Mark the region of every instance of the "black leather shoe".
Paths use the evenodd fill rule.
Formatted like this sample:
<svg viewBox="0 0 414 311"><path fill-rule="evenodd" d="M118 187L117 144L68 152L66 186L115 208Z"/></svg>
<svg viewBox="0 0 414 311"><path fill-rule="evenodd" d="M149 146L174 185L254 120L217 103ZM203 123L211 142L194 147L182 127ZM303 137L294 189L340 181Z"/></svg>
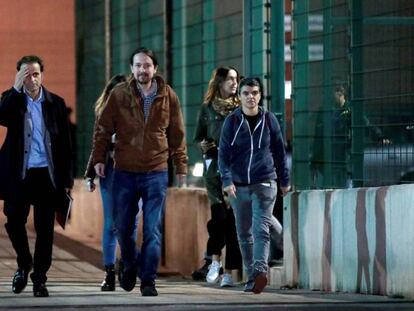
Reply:
<svg viewBox="0 0 414 311"><path fill-rule="evenodd" d="M192 276L193 280L200 281L205 281L206 277L207 274L212 261L209 259L205 259L205 262L203 266L198 269L194 271L193 270Z"/></svg>
<svg viewBox="0 0 414 311"><path fill-rule="evenodd" d="M14 275L12 283L12 291L17 294L22 292L26 286L28 281L28 276L31 269L31 267L30 267L27 269L18 268Z"/></svg>
<svg viewBox="0 0 414 311"><path fill-rule="evenodd" d="M46 283L36 283L34 284L33 285L33 293L34 297L48 297L49 295L47 288L45 284Z"/></svg>
<svg viewBox="0 0 414 311"><path fill-rule="evenodd" d="M140 289L142 296L158 296L158 293L155 287L155 282L153 281L143 281L141 284Z"/></svg>
<svg viewBox="0 0 414 311"><path fill-rule="evenodd" d="M119 275L119 279L120 287L129 292L133 290L136 284L137 274L136 270L130 269L132 270L126 270L123 268L122 267L122 271L120 267Z"/></svg>

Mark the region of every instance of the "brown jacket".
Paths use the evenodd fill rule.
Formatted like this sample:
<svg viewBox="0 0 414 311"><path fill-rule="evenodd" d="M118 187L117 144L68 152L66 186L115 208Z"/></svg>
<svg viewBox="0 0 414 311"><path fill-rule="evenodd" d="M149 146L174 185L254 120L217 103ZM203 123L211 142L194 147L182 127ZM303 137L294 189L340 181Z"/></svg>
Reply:
<svg viewBox="0 0 414 311"><path fill-rule="evenodd" d="M135 78L130 80L115 87L111 93L106 104L101 113L94 133L92 154L93 164L100 163L106 163L106 158L111 142L111 135L116 132L116 141L114 147L114 164L116 169L132 172L140 172L159 171L167 169L167 161L170 156L175 164L177 174L187 174L187 159L184 125L178 97L169 85L165 84L161 77L156 77L158 87L157 94L151 106L147 121L144 121L143 100L137 88Z"/></svg>

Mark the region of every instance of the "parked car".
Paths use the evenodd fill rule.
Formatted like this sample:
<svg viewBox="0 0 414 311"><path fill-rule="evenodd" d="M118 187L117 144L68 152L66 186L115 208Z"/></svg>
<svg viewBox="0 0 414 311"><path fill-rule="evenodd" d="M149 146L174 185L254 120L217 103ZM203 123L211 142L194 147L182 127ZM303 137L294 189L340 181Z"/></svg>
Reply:
<svg viewBox="0 0 414 311"><path fill-rule="evenodd" d="M390 144L380 145L368 148L364 152L364 174L365 186L379 186L406 183L414 183L414 124L409 123L407 117L412 121L412 116L405 115L403 119L400 115L397 120L388 120L388 124L394 125L388 127L386 132L387 136L390 140Z"/></svg>
<svg viewBox="0 0 414 311"><path fill-rule="evenodd" d="M414 151L413 144L395 145L397 144L388 144L390 145L385 145L367 149L364 152L364 186L379 186L406 183L414 183Z"/></svg>

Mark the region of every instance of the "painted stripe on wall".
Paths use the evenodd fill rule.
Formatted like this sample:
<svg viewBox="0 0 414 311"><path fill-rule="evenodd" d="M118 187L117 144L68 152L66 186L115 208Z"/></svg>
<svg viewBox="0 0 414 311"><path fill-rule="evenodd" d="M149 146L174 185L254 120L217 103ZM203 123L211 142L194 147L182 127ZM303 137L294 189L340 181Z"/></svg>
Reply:
<svg viewBox="0 0 414 311"><path fill-rule="evenodd" d="M362 288L363 276L366 284L367 292L371 292L371 281L369 267L369 262L370 258L369 253L367 233L366 226L367 221L366 200L366 196L367 188L362 188L358 190L357 197L357 204L355 218L355 223L357 234L357 244L358 264L357 271L356 292L360 293Z"/></svg>
<svg viewBox="0 0 414 311"><path fill-rule="evenodd" d="M377 190L375 200L375 212L376 234L376 245L374 261L373 274L373 294L387 295L387 273L386 250L386 223L385 198L387 194L388 187L382 187Z"/></svg>
<svg viewBox="0 0 414 311"><path fill-rule="evenodd" d="M292 260L292 286L297 287L299 280L299 242L298 235L299 237L298 218L299 210L298 212L299 191L292 194L291 201L291 240L293 253Z"/></svg>
<svg viewBox="0 0 414 311"><path fill-rule="evenodd" d="M332 197L333 191L328 191L325 196L324 217L323 240L322 266L322 290L331 291L332 286L331 283L331 272L332 266L331 268L332 256L332 228L331 219Z"/></svg>
<svg viewBox="0 0 414 311"><path fill-rule="evenodd" d="M286 224L285 231L285 268L287 285L294 287L330 291L358 292L383 295L394 295L414 298L414 247L412 247L414 234L414 184L375 188L361 188L334 190L314 190L290 193L286 201L284 219Z"/></svg>

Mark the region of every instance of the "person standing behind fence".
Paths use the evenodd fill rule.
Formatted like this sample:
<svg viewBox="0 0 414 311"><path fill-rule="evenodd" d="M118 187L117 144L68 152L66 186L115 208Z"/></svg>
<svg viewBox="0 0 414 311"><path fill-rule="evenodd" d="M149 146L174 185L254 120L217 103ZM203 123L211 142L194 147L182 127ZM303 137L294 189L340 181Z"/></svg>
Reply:
<svg viewBox="0 0 414 311"><path fill-rule="evenodd" d="M106 273L105 278L101 285L101 291L115 291L115 274L116 252L116 247L117 243L113 218L113 203L112 186L113 164L113 148L115 135L113 136L109 151L107 154L105 166L105 177L99 177L100 192L102 201L103 211L102 249L103 253L103 259ZM114 75L106 85L102 93L97 100L95 106L95 110L96 120L99 117L112 89L121 83L125 83L127 79L124 75ZM96 174L93 164L92 154L91 153L84 176L86 178L87 188L88 191L93 192L96 188L94 181ZM96 130L96 121L94 128ZM135 238L136 236L136 227L135 229Z"/></svg>
<svg viewBox="0 0 414 311"><path fill-rule="evenodd" d="M193 278L197 278L198 275L203 275L208 283L214 283L218 281L221 267L221 256L222 250L226 245L226 254L225 271L220 284L223 287L233 286L232 271L242 269L242 263L240 250L238 245L233 212L226 203L224 198L220 176L218 170L217 162L218 152L217 148L223 123L226 116L239 106L240 102L237 95L237 87L240 79L238 71L232 67L219 67L213 71L212 77L209 83L204 102L201 107L198 115L194 142L198 143L202 151L205 165L204 179L211 207L211 219L208 221L207 226L209 237L207 244L207 258L204 266L193 273ZM208 266L210 266L206 275L204 271L206 271Z"/></svg>
<svg viewBox="0 0 414 311"><path fill-rule="evenodd" d="M219 168L222 179L224 191L228 193L230 202L235 214L237 234L248 280L245 286L245 291L257 294L262 292L267 283L267 277L270 233L269 229L271 222L273 209L277 193L276 177L280 179L281 190L284 194L290 190L289 177L284 143L279 124L275 116L258 106L262 95L261 82L256 78L246 78L241 81L239 89L241 102L241 106L227 117L223 126L219 147Z"/></svg>
<svg viewBox="0 0 414 311"><path fill-rule="evenodd" d="M315 123L315 140L313 147L311 158L311 169L315 188L327 187L334 188L353 188L352 165L352 134L353 128L364 128L364 139L378 146L387 145L393 143L390 139L384 136L382 131L378 126L372 125L365 113L362 114L359 125L352 125L352 111L350 103L347 98L346 90L344 86L340 85L333 90L333 107L325 112L321 111L318 116ZM324 167L329 163L331 174L326 174Z"/></svg>
<svg viewBox="0 0 414 311"><path fill-rule="evenodd" d="M4 199L4 212L7 217L5 227L17 256L18 269L14 275L12 283L12 291L17 294L23 291L27 284L29 273L33 267L30 277L33 283L33 296L38 297L48 297L49 293L46 286L47 274L52 262L52 257L55 213L63 199L73 186L73 157L69 126L69 121L64 99L50 92L42 85L44 66L43 61L39 56L32 55L22 57L17 63L17 71L13 87L3 93L1 97L0 108L0 124L7 128L7 135L0 152L0 199ZM30 252L26 228L26 224L31 205L33 205L34 223L36 239L33 258Z"/></svg>
<svg viewBox="0 0 414 311"><path fill-rule="evenodd" d="M170 156L174 162L179 186L185 183L185 176L187 172L187 159L184 125L178 98L172 88L164 82L161 76L157 75L158 63L155 54L147 48L139 48L133 52L130 58L130 67L134 77L126 83L120 85L111 92L98 120L93 142L92 158L97 176L104 177L107 152L111 143L111 137L115 133L113 186L114 202L114 222L121 250L120 285L125 291L130 291L135 287L137 274L141 280L140 288L142 296L154 296L158 295L155 285L156 274L161 255L162 223L168 180L168 160ZM138 202L142 197L143 227L143 242L140 251L136 246L134 234L136 216L138 212Z"/></svg>

